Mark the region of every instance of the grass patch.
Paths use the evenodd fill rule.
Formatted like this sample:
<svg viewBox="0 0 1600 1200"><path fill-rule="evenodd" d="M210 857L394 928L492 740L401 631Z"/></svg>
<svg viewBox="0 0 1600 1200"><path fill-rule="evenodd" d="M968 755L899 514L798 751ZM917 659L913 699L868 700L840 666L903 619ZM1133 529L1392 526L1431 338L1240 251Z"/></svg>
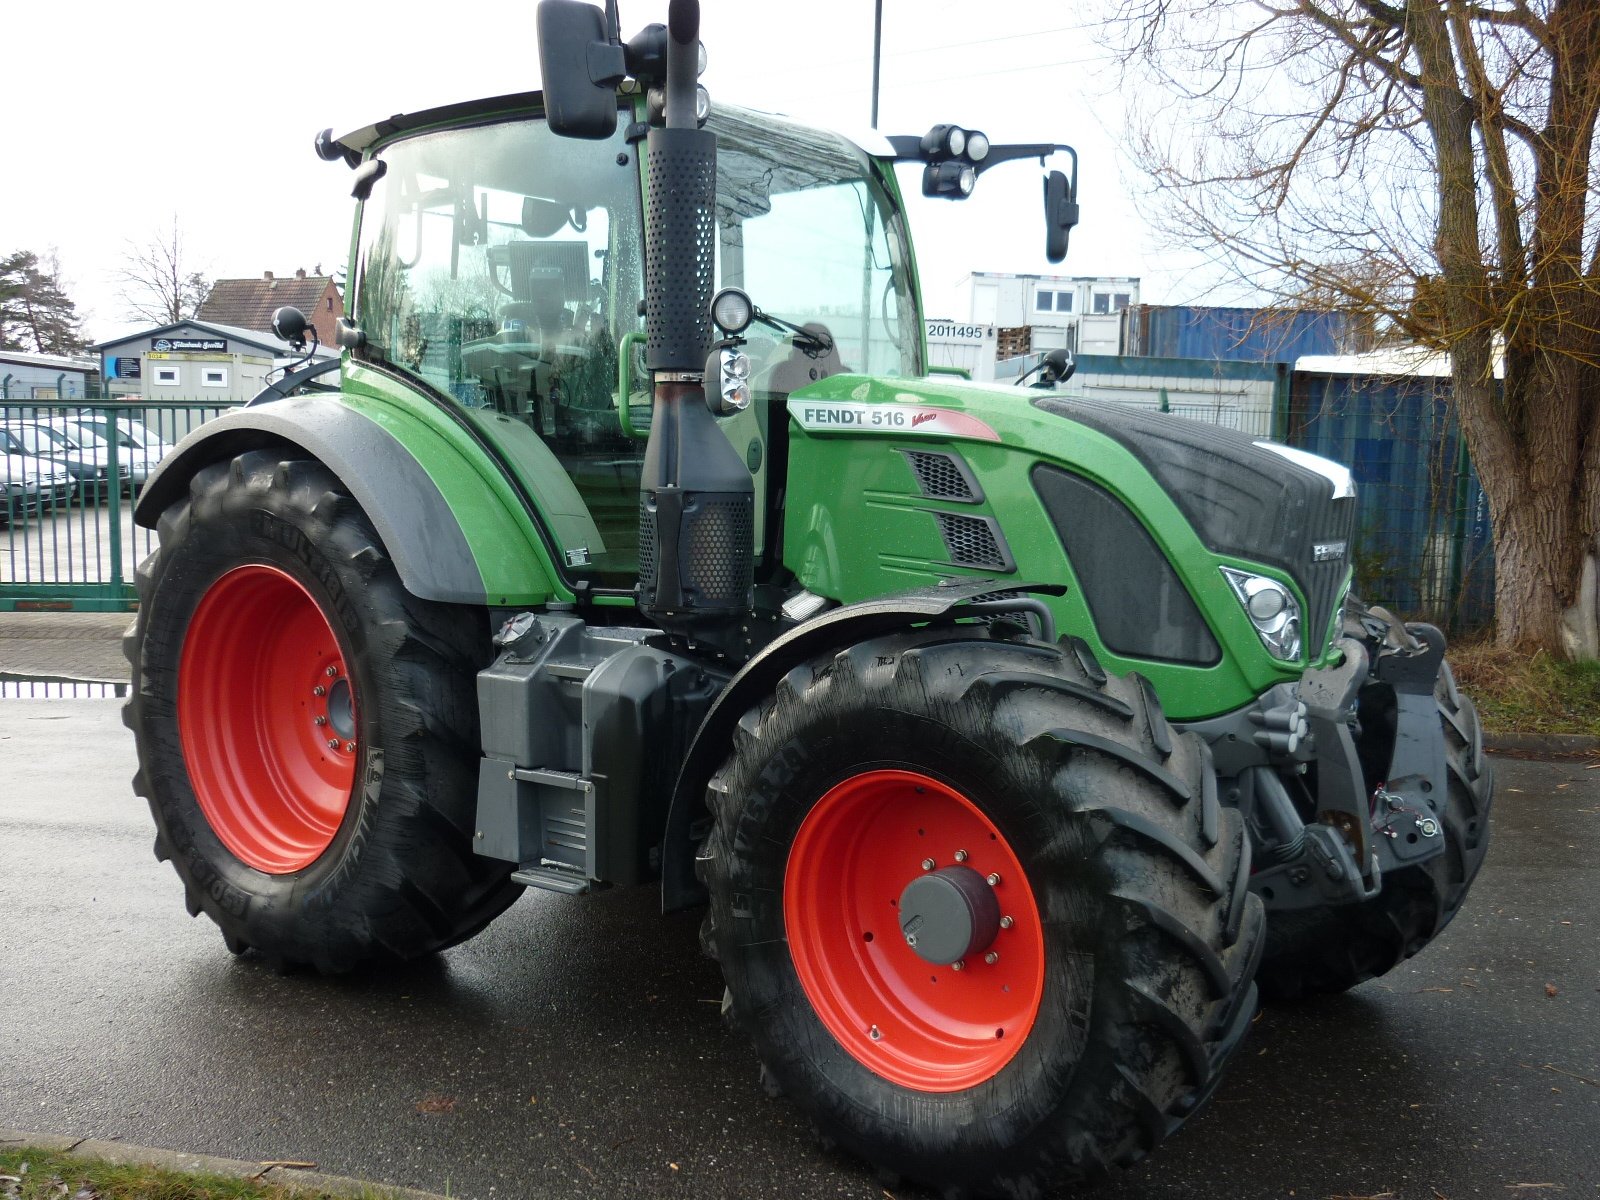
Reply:
<svg viewBox="0 0 1600 1200"><path fill-rule="evenodd" d="M1486 731L1499 733L1576 734L1600 736L1600 662L1560 663L1541 653L1531 657L1497 648L1489 638L1482 637L1453 644L1447 652L1459 685L1476 703Z"/></svg>
<svg viewBox="0 0 1600 1200"><path fill-rule="evenodd" d="M0 1149L0 1200L309 1200L321 1197L336 1200L333 1194L300 1185L286 1185L268 1181L176 1172L138 1164L117 1164L98 1159L26 1149ZM363 1196L378 1200L385 1193L364 1191Z"/></svg>

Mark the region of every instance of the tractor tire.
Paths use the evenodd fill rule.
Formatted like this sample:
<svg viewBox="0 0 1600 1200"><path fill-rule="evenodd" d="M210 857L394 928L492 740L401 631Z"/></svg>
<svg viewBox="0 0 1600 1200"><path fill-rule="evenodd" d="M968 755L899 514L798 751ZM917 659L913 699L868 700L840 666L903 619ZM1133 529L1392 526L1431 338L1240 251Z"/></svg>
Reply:
<svg viewBox="0 0 1600 1200"><path fill-rule="evenodd" d="M1494 772L1483 752L1481 725L1473 702L1457 688L1450 666L1444 663L1435 689L1447 758L1448 796L1441 823L1445 844L1444 852L1422 863L1386 873L1381 893L1364 903L1269 914L1265 953L1258 979L1263 996L1274 1001L1293 1001L1339 993L1384 974L1420 951L1444 930L1457 913L1488 851Z"/></svg>
<svg viewBox="0 0 1600 1200"><path fill-rule="evenodd" d="M711 897L703 940L725 972L727 1018L753 1039L769 1091L789 1094L823 1138L873 1163L885 1177L907 1177L950 1196L1038 1196L1042 1188L1138 1161L1208 1099L1255 1009L1254 975L1265 920L1249 888L1249 843L1237 813L1219 807L1208 748L1196 737L1171 730L1144 680L1107 677L1081 642L1053 646L1002 640L999 631L927 630L874 639L795 668L738 726L733 754L707 789L713 824L697 864ZM928 890L969 896L970 927L943 919Z"/></svg>
<svg viewBox="0 0 1600 1200"><path fill-rule="evenodd" d="M474 676L490 657L486 614L478 608L421 601L406 592L369 519L327 468L288 449L253 451L203 468L159 520L160 547L138 568L138 620L125 642L134 681L123 717L135 735L140 762L134 788L148 800L156 825L155 856L171 861L183 884L188 912L210 916L235 954L253 949L280 971L308 965L326 974L416 958L470 938L514 901L522 889L508 880L513 867L472 853L479 745Z"/></svg>

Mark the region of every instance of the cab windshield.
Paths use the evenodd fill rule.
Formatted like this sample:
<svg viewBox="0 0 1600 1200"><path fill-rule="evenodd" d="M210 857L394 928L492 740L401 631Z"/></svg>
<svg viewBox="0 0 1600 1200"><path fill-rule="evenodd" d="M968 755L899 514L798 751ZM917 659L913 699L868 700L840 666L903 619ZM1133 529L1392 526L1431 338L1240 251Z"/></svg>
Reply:
<svg viewBox="0 0 1600 1200"><path fill-rule="evenodd" d="M540 119L527 117L409 136L378 151L387 168L361 215L354 307L368 343L360 355L408 374L467 411L527 485L556 541L564 571L603 586L628 586L637 570L638 483L645 442L625 433L619 414L621 391L631 392L636 426L648 427L647 381L637 362L643 337L644 231L637 143L626 140L627 111L609 143L557 138ZM719 137L717 286L742 286L763 310L799 326L824 326L834 349L823 364L788 333L757 327L748 332L759 412L728 430L743 454L751 437L766 443L788 393L826 370L901 376L919 374L920 352L902 219L865 154L841 138L739 110L718 110L711 122ZM759 493L764 491L766 454L751 454Z"/></svg>

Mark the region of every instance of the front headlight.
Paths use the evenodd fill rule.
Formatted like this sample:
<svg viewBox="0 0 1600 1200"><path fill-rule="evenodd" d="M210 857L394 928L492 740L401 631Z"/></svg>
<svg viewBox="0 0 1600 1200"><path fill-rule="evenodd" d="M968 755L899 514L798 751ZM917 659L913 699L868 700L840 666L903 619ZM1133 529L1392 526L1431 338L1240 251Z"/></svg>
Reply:
<svg viewBox="0 0 1600 1200"><path fill-rule="evenodd" d="M1275 579L1221 566L1221 571L1270 654L1282 661L1298 661L1301 653L1301 616L1299 604L1291 591Z"/></svg>

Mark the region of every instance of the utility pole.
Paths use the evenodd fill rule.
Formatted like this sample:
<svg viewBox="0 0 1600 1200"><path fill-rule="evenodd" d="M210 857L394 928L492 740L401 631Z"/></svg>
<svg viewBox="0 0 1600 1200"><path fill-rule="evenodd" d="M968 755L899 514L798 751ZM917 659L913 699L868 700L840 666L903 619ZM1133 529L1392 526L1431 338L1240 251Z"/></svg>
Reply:
<svg viewBox="0 0 1600 1200"><path fill-rule="evenodd" d="M874 131L878 128L882 19L883 0L875 0L874 37L871 108L871 127Z"/></svg>

